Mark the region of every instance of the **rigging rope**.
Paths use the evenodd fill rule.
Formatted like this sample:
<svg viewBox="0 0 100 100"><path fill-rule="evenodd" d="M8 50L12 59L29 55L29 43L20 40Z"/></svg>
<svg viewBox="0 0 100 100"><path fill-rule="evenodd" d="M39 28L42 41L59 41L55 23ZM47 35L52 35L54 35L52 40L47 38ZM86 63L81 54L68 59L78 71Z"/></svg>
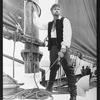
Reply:
<svg viewBox="0 0 100 100"><path fill-rule="evenodd" d="M14 72L15 74L15 63L14 65L15 52L16 41L18 40L20 32L19 34L19 30L21 30L21 28L19 22L16 26L17 29L16 30L13 36L14 45L13 52L13 79L15 77Z"/></svg>
<svg viewBox="0 0 100 100"><path fill-rule="evenodd" d="M14 72L15 74L15 69L14 60L15 56L14 58L15 54L15 49L16 41L16 37L14 38L14 42L13 55L13 79L15 77Z"/></svg>

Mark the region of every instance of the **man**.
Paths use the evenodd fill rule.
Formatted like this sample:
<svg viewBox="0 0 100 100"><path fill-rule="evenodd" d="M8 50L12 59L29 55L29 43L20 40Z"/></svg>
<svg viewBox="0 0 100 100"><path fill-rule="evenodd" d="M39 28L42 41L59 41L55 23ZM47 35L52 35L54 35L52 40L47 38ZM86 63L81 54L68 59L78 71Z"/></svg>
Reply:
<svg viewBox="0 0 100 100"><path fill-rule="evenodd" d="M85 68L86 72L86 75L90 75L90 79L92 75L91 73L91 70L89 66L86 66L86 70Z"/></svg>
<svg viewBox="0 0 100 100"><path fill-rule="evenodd" d="M68 85L70 92L69 90L70 94L70 98L71 96L70 100L76 100L76 95L77 95L76 91L75 80L74 68L72 67L72 63L71 63L69 50L71 43L72 31L70 22L67 18L61 17L60 12L60 6L58 4L54 4L51 8L52 9L50 9L53 16L53 21L50 22L46 25L42 25L37 21L39 21L35 13L34 12L35 17L33 21L35 25L39 27L41 29L47 29L48 31L48 49L50 52L50 66L55 62L57 58L60 58L61 63L67 77ZM56 76L56 73L59 68L60 67L58 63L56 62L50 69L50 73L48 85L47 84L46 90L51 91L52 91L52 87Z"/></svg>
<svg viewBox="0 0 100 100"><path fill-rule="evenodd" d="M83 65L81 71L82 76L85 76L86 75L86 71Z"/></svg>

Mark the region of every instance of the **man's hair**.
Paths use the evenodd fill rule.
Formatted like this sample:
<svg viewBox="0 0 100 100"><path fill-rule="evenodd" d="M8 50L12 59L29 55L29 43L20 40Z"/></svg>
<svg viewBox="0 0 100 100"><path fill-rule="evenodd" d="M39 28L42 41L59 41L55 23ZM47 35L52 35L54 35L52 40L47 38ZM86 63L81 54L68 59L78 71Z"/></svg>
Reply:
<svg viewBox="0 0 100 100"><path fill-rule="evenodd" d="M52 12L53 8L58 7L60 8L60 5L58 4L53 4L50 10L51 10Z"/></svg>

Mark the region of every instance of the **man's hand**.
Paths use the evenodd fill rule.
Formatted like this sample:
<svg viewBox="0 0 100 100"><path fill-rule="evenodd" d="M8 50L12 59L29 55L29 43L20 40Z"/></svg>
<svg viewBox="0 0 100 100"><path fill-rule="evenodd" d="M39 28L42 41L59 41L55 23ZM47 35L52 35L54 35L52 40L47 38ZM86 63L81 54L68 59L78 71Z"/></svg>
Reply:
<svg viewBox="0 0 100 100"><path fill-rule="evenodd" d="M61 48L60 52L58 52L58 57L63 58L65 53L66 53L66 49L65 48Z"/></svg>
<svg viewBox="0 0 100 100"><path fill-rule="evenodd" d="M64 56L64 52L63 54L60 50L60 52L58 52L58 56L59 58L63 58Z"/></svg>

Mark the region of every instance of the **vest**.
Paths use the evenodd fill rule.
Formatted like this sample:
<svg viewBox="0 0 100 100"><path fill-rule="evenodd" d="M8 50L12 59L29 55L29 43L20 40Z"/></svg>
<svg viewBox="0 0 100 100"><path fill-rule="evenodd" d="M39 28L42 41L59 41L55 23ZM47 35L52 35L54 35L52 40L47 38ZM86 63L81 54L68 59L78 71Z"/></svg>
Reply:
<svg viewBox="0 0 100 100"><path fill-rule="evenodd" d="M56 24L56 34L57 38L58 48L60 51L61 45L62 40L63 42L63 21L64 17L60 18L62 19L57 19ZM52 22L49 22L48 25L48 50L50 50L52 46L51 41L51 29L53 24L53 20Z"/></svg>

